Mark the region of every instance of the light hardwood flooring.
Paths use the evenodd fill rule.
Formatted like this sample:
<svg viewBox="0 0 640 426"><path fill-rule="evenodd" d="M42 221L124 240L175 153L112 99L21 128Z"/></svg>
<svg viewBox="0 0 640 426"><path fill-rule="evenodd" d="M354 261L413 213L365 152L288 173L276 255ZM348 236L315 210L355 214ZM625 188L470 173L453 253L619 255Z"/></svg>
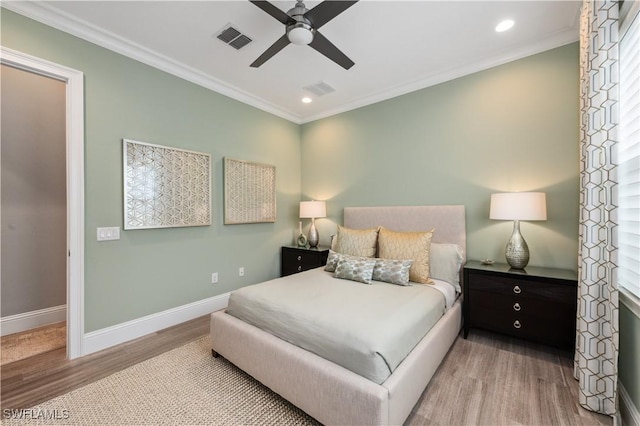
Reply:
<svg viewBox="0 0 640 426"><path fill-rule="evenodd" d="M577 382L573 379L571 354L543 346L480 331L471 330L468 341L459 337L406 422L411 425L612 425L611 418L593 413L579 407ZM8 364L1 367L1 408L27 408L92 382L208 334L209 317L205 316L94 354L71 361L66 360L64 349L50 352Z"/></svg>

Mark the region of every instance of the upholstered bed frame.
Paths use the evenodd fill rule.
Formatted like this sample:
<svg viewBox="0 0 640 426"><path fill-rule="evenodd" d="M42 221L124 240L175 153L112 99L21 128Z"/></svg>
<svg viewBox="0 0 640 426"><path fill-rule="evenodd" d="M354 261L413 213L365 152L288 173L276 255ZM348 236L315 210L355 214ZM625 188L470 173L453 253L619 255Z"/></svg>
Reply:
<svg viewBox="0 0 640 426"><path fill-rule="evenodd" d="M387 424L400 425L405 421L460 331L462 324L461 297L455 303L403 361L382 385L374 383L346 369L276 337L221 311L211 314L211 340L213 352L221 355L274 391L322 423L330 425L368 425ZM461 247L466 258L465 206L413 206L409 207L353 207L344 209L344 227L361 229L382 226L398 231L422 231L435 228L432 243L455 243Z"/></svg>

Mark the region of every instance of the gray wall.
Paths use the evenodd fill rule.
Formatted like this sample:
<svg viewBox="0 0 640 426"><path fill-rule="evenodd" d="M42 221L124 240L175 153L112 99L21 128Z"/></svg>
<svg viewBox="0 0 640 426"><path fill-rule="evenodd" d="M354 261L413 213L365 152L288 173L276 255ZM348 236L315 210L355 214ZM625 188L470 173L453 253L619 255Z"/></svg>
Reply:
<svg viewBox="0 0 640 426"><path fill-rule="evenodd" d="M342 220L342 209L346 206L443 204L462 204L466 206L468 255L470 259L490 258L504 262L504 247L511 234L512 223L488 220L490 193L506 191L542 191L547 194L548 221L523 223L521 229L531 251L531 264L577 270L578 184L578 45L572 44L396 98L302 126L302 197L327 200L329 218L316 222L325 240Z"/></svg>
<svg viewBox="0 0 640 426"><path fill-rule="evenodd" d="M4 317L66 304L66 200L65 83L3 65L1 69L1 228L2 271L1 276L1 312Z"/></svg>
<svg viewBox="0 0 640 426"><path fill-rule="evenodd" d="M1 19L2 45L82 71L85 76L85 331L89 332L231 291L236 288L275 277L279 274L279 247L292 241L297 222L297 208L300 197L300 141L299 126L201 87L3 9ZM193 150L212 154L213 225L206 227L122 231L119 241L96 242L96 227L123 225L122 138ZM223 156L276 165L277 223L223 226L222 160ZM212 272L219 272L219 283L213 286L210 282ZM245 277L238 277L239 266L245 266Z"/></svg>

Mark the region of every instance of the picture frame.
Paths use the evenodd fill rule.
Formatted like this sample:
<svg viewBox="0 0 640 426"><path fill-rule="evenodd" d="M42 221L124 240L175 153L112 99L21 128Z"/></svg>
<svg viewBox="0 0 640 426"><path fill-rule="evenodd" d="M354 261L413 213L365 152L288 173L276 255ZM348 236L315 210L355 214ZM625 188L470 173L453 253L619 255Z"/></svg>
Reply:
<svg viewBox="0 0 640 426"><path fill-rule="evenodd" d="M211 154L193 151L126 139L123 139L123 172L124 230L201 226L211 226Z"/></svg>
<svg viewBox="0 0 640 426"><path fill-rule="evenodd" d="M231 224L268 223L276 221L276 166L224 157L224 224Z"/></svg>

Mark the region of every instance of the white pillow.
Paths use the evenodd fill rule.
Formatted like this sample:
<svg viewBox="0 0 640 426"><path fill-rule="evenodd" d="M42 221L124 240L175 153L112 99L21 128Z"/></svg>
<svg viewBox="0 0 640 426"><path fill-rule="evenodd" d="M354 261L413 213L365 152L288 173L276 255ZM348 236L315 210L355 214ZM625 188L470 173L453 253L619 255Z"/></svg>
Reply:
<svg viewBox="0 0 640 426"><path fill-rule="evenodd" d="M460 280L460 269L462 265L463 257L462 249L456 244L446 244L432 243L430 253L430 277L447 282L456 288L457 292L461 293Z"/></svg>

